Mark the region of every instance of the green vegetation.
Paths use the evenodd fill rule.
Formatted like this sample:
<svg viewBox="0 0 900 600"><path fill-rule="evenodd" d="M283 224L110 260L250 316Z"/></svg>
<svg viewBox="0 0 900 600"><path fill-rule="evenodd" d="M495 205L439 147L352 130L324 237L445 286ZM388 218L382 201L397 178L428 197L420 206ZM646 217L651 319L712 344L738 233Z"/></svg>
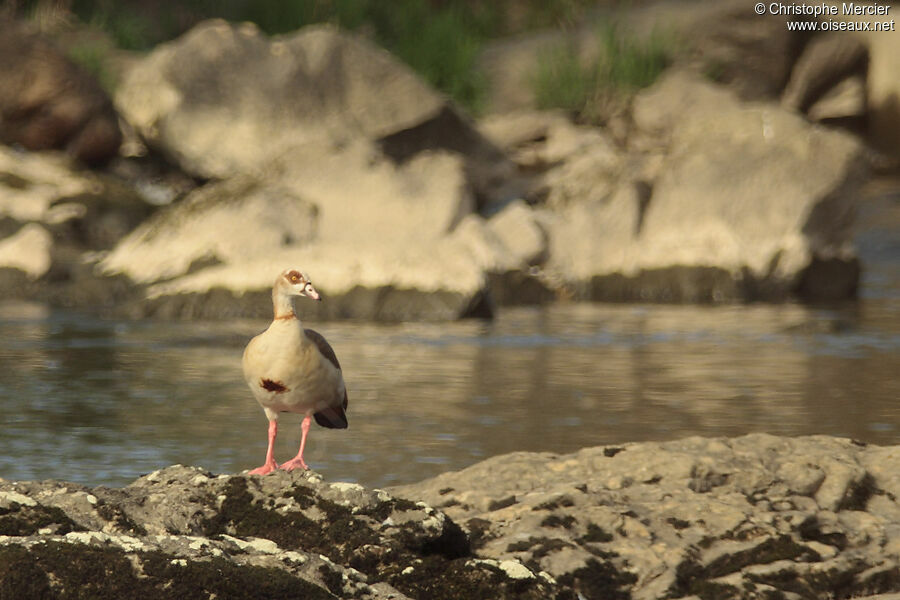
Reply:
<svg viewBox="0 0 900 600"><path fill-rule="evenodd" d="M592 113L592 105L611 96L631 94L640 89L651 85L671 61L675 48L671 37L655 30L645 39L622 33L615 23L607 23L599 28L596 35L597 45L593 61L585 60L574 46L559 46L549 49L539 60L532 79L537 104L539 108L561 108L589 119Z"/></svg>
<svg viewBox="0 0 900 600"><path fill-rule="evenodd" d="M569 46L557 46L540 56L532 82L538 109L558 108L575 113L582 112L597 85L595 69L583 66L577 50Z"/></svg>
<svg viewBox="0 0 900 600"><path fill-rule="evenodd" d="M152 35L149 24L141 18L140 14L133 10L125 3L119 3L114 0L99 0L95 2L86 3L76 2L74 8L78 8L80 4L91 4L90 9L75 12L87 23L110 34L118 47L129 50L143 50L149 48L152 44Z"/></svg>
<svg viewBox="0 0 900 600"><path fill-rule="evenodd" d="M610 24L603 27L600 37L603 53L599 65L600 85L616 89L634 90L649 86L669 64L671 45L669 38L656 30L645 40L640 40L633 36L620 34L616 25Z"/></svg>
<svg viewBox="0 0 900 600"><path fill-rule="evenodd" d="M71 0L71 10L81 20L109 33L121 49L145 50L160 42L176 37L202 19L216 17L235 22L250 21L269 35L286 33L310 24L330 22L350 30L361 31L406 62L430 83L470 110L477 112L485 96L487 82L477 68L476 61L486 41L504 31L504 3L457 0L438 2L431 0L237 0L188 0L170 5L144 5L136 1L106 0ZM549 5L586 4L585 0L559 0ZM527 0L523 5L546 11L539 0ZM91 69L93 56L79 56Z"/></svg>
<svg viewBox="0 0 900 600"><path fill-rule="evenodd" d="M251 21L269 35L286 33L314 23L332 23L368 36L406 62L430 83L473 112L478 112L486 96L486 79L477 67L477 61L485 44L491 39L528 30L571 26L579 22L596 2L589 0L187 0L169 3L147 3L140 0L60 0L54 3L58 10L69 11L82 21L108 33L120 49L148 50L158 43L175 38L203 19L218 17L234 22ZM624 82L654 76L651 61L655 49L619 36L612 29L604 38L604 44L614 44L622 56L609 64L609 74L585 73L565 50L560 50L541 63L537 86L547 89L541 96L545 105L577 110L594 91L598 80ZM102 78L109 89L114 83L102 70L102 57L93 48L78 48L72 57ZM34 14L39 6L46 10L47 2L40 0L25 0L20 4L24 14ZM553 99L553 94L562 95L561 99Z"/></svg>
<svg viewBox="0 0 900 600"><path fill-rule="evenodd" d="M477 61L487 37L491 15L471 15L451 6L430 16L422 0L404 0L411 10L392 10L387 16L379 33L379 41L408 64L434 86L473 112L479 112L487 90L486 81L477 68ZM420 14L414 13L417 7Z"/></svg>
<svg viewBox="0 0 900 600"><path fill-rule="evenodd" d="M106 63L109 55L109 49L98 43L83 42L77 45L71 46L67 48L67 53L70 59L93 75L97 80L106 92L112 94L115 89L117 81L115 75L108 67Z"/></svg>

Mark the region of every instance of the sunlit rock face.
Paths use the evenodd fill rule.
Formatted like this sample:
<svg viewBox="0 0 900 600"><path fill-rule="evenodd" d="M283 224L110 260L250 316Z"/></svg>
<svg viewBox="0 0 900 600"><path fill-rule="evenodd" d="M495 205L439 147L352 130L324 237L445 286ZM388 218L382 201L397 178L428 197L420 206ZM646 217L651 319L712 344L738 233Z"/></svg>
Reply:
<svg viewBox="0 0 900 600"><path fill-rule="evenodd" d="M130 72L116 95L116 103L146 141L171 152L185 170L199 176L222 178L266 163L291 147L360 135L374 138L413 126L436 115L444 102L409 70L401 67L382 49L342 35L332 28L314 28L273 42L251 24L232 25L222 21L206 21L174 41L160 46ZM373 85L378 85L383 98L406 103L402 106L372 101Z"/></svg>
<svg viewBox="0 0 900 600"><path fill-rule="evenodd" d="M0 299L32 298L70 306L108 306L133 294L133 285L121 277L108 278L94 274L91 257L109 249L152 213L154 209L139 193L113 176L80 168L72 158L60 153L29 153L0 145Z"/></svg>
<svg viewBox="0 0 900 600"><path fill-rule="evenodd" d="M742 102L725 89L676 71L637 96L634 106L635 138L649 149L644 155L645 167L636 173L621 172L613 181L605 174L598 177L609 192L598 198L570 195L550 217L551 250L547 267L572 283L580 296L598 299L707 302L762 299L779 300L795 296L818 299L851 297L855 294L860 270L851 239L858 189L868 165L863 145L851 135L808 123L803 118L775 104Z"/></svg>
<svg viewBox="0 0 900 600"><path fill-rule="evenodd" d="M631 598L635 599L721 597L751 600L774 597L856 597L900 591L900 506L900 450L822 436L787 438L756 434L735 438L690 438L667 442L591 447L568 455L520 452L494 457L466 469L386 491L345 483L326 483L316 472L278 472L265 476L215 475L196 467L173 466L153 472L118 490L51 481L0 483L0 586L12 597L91 590L98 597L124 596L138 590L146 597L221 595L327 598Z"/></svg>
<svg viewBox="0 0 900 600"><path fill-rule="evenodd" d="M224 318L267 315L270 281L287 265L302 264L328 301L307 308L310 317L391 320L441 320L493 315L497 306L567 300L707 303L843 299L855 296L861 269L850 237L858 188L870 162L859 139L809 121L860 117L858 107L842 108L865 85L867 49L859 43L838 43L823 37L801 49L783 32L765 44L763 33L784 30L782 19L750 19L731 2L726 8L706 9L681 26L698 33L697 48L721 34L716 18L741 30L714 40L708 57L727 65L728 85L717 84L674 67L603 126L585 125L562 113L525 111L488 115L477 126L408 67L365 38L327 25L269 38L252 25L209 20L127 64L116 92L115 105L129 125L129 144L150 154L137 161L131 153L113 168L140 173L117 189L109 181L42 156L0 152L0 281L0 297L51 297L68 306L99 304L131 316ZM41 177L19 174L29 161L40 161ZM740 71L743 34L754 60ZM159 185L169 175L184 185ZM58 293L63 279L74 284ZM779 55L777 64L759 58Z"/></svg>
<svg viewBox="0 0 900 600"><path fill-rule="evenodd" d="M117 103L149 145L174 158L184 170L202 177L236 178L236 182L211 185L185 198L184 206L170 207L119 245L99 266L103 274L121 274L148 285L144 315L216 316L203 307L218 289L236 299L230 313L257 314L254 292L264 291L284 264L302 264L328 301L310 309L320 316L387 319L445 319L492 314L487 289L491 264L514 270L526 265L504 246L498 259L453 229L477 210L478 198L509 165L504 155L485 139L442 97L393 57L360 38L329 27L313 27L271 40L251 26L212 21L203 23L178 40L160 46L130 72L117 95Z"/></svg>

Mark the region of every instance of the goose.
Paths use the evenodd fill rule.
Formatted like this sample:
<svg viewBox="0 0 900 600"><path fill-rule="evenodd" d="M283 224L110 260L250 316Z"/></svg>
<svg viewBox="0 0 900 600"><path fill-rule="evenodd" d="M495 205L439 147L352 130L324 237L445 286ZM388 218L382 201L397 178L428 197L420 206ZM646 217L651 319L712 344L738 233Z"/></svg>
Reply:
<svg viewBox="0 0 900 600"><path fill-rule="evenodd" d="M312 418L322 427L342 429L348 427L346 413L348 397L340 365L333 349L321 334L311 329L304 329L295 309L295 299L304 296L320 302L321 297L305 272L291 267L282 272L275 281L272 293L274 317L268 328L249 342L243 354L242 365L244 378L268 419L268 446L264 465L250 471L250 475L266 475L280 467L274 459L274 444L277 434L279 413L285 412L303 414L301 443L297 455L280 466L284 470L309 469L303 457L306 441Z"/></svg>

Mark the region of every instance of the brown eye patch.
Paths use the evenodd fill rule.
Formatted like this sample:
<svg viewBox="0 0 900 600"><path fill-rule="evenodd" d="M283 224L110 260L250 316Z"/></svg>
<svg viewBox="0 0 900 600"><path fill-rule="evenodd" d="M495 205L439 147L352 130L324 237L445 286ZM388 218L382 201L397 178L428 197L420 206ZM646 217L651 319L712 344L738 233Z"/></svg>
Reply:
<svg viewBox="0 0 900 600"><path fill-rule="evenodd" d="M301 280L301 276L299 272L295 270L291 270L287 275L288 278L291 283L296 283L300 281Z"/></svg>

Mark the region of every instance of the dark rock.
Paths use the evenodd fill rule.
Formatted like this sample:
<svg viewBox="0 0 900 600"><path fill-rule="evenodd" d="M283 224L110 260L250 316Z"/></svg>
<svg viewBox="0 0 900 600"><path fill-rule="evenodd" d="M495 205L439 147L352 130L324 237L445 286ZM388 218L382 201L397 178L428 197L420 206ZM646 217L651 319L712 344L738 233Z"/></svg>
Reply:
<svg viewBox="0 0 900 600"><path fill-rule="evenodd" d="M778 97L790 75L792 66L810 34L788 30L785 22L811 20L811 16L795 15L756 14L743 0L716 3L682 33L698 64L698 69L707 76L734 89L742 98L755 100Z"/></svg>
<svg viewBox="0 0 900 600"><path fill-rule="evenodd" d="M865 44L857 37L838 34L831 34L817 37L810 41L793 67L790 79L782 95L782 103L790 108L804 112L808 112L815 102L824 96L842 81L850 77L859 76L865 81L868 69L868 50ZM865 105L856 114L851 116L863 117L865 113Z"/></svg>
<svg viewBox="0 0 900 600"><path fill-rule="evenodd" d="M175 466L147 474L121 490L49 481L0 483L0 594L13 598L85 596L107 598L137 595L151 599L206 596L260 598L481 598L630 599L685 598L759 600L774 598L844 598L900 592L900 454L897 447L866 446L831 437L782 438L758 434L732 439L700 439L591 448L569 455L517 453L492 458L464 470L386 492L347 483L325 483L315 472L277 472L268 476L212 475L198 468ZM444 503L443 512L409 498Z"/></svg>
<svg viewBox="0 0 900 600"><path fill-rule="evenodd" d="M122 139L117 116L110 99L93 77L66 57L48 41L39 35L28 31L25 25L0 19L0 141L7 144L18 144L30 150L65 149L73 156L87 164L100 164L116 155Z"/></svg>
<svg viewBox="0 0 900 600"><path fill-rule="evenodd" d="M492 318L494 309L481 295L471 298L463 294L448 291L426 292L414 289L396 289L391 286L372 288L356 286L344 293L328 294L326 302L306 305L303 317L312 320L329 320L356 319L385 322L454 320L461 318ZM126 310L127 315L133 318L195 319L254 318L272 318L271 290L250 291L239 294L223 288L213 288L206 292L168 295L145 299L135 299Z"/></svg>
<svg viewBox="0 0 900 600"><path fill-rule="evenodd" d="M109 598L137 595L150 598L207 596L261 598L559 598L560 588L514 561L498 562L473 558L468 536L452 520L430 507L353 484L329 484L313 473L277 473L269 477L213 476L197 468L174 466L146 475L123 489L91 488L57 482L0 482L0 592L15 598L38 597L51 587L63 596L76 593Z"/></svg>

